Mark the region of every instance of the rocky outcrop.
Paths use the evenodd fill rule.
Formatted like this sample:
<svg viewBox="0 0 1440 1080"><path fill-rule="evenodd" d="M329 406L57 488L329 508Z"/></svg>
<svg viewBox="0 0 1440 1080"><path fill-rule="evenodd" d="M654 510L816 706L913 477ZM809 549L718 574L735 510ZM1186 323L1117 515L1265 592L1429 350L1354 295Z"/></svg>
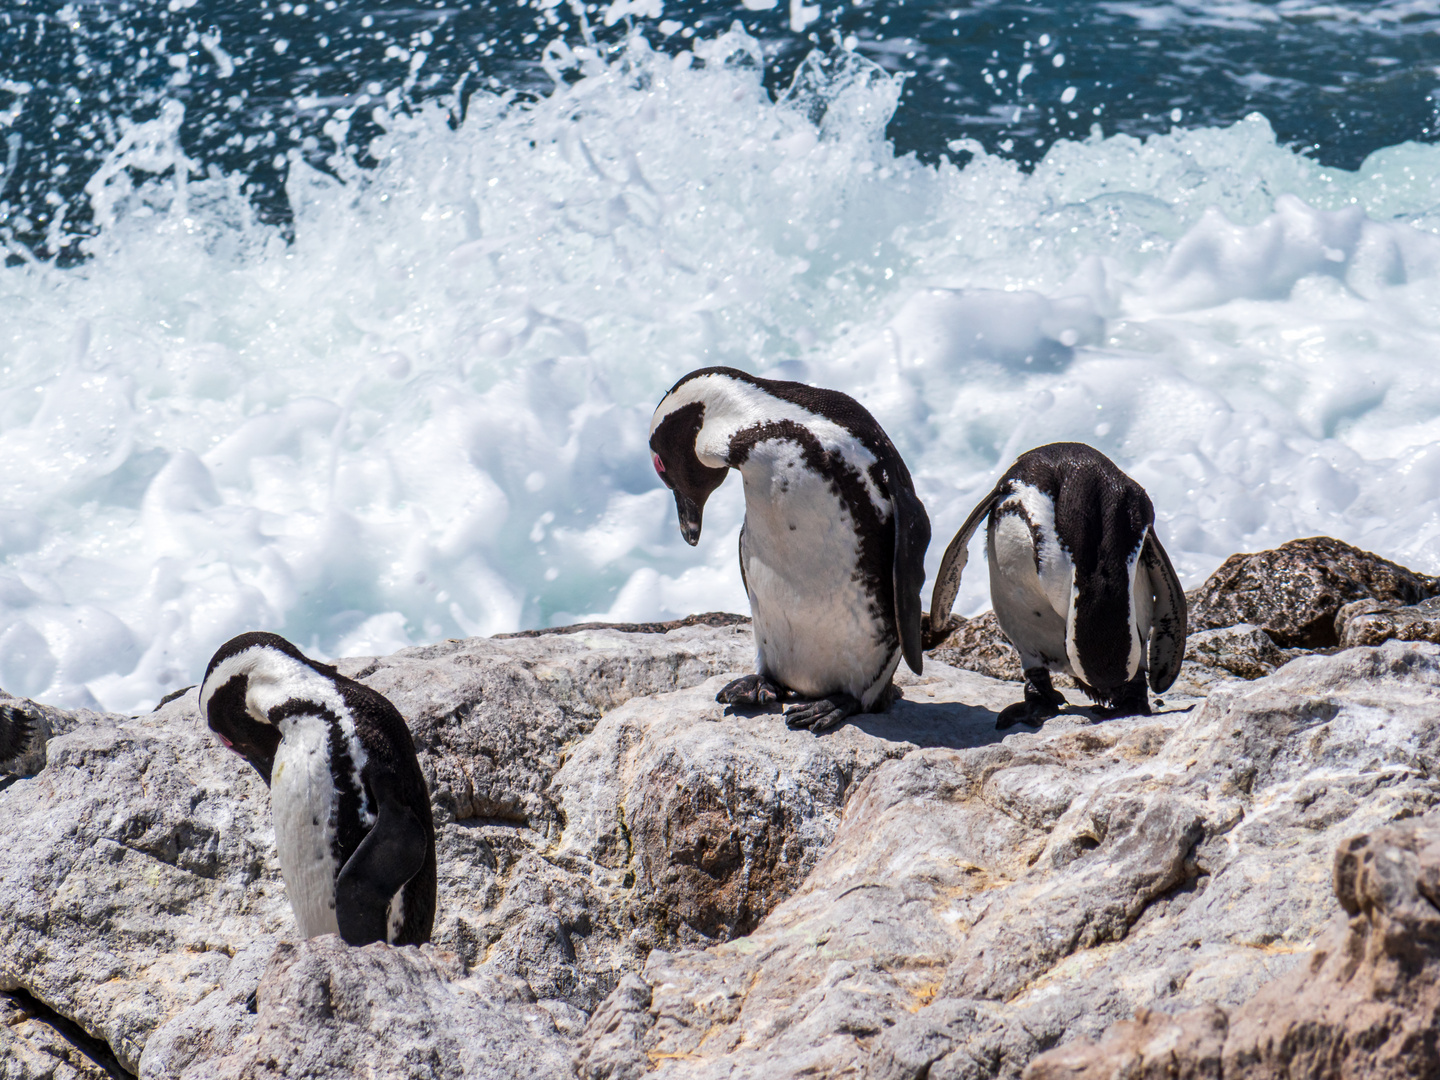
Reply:
<svg viewBox="0 0 1440 1080"><path fill-rule="evenodd" d="M715 689L754 661L745 621L707 616L678 625L454 641L339 666L389 696L410 722L436 811L440 912L431 946L348 948L332 937L299 942L277 867L264 784L203 729L192 690L142 718L45 710L15 779L0 783L0 991L13 991L0 1035L0 1077L351 1075L361 1066L386 1075L709 1076L1015 1077L1048 1049L1104 1070L1120 1046L1131 1071L1228 1063L1236 1032L1265 1016L1263 987L1302 971L1341 987L1340 948L1310 959L1336 909L1328 870L1343 841L1403 826L1440 805L1433 764L1440 733L1440 645L1396 640L1328 655L1301 655L1256 623L1204 631L1193 636L1182 676L1153 716L1097 723L1082 697L1040 729L995 730L997 711L1017 699L1018 685L928 658L924 676L903 675L899 701L820 736L787 728L778 708L740 711L715 704ZM975 667L1009 651L990 617L952 625L947 647ZM1250 1041L1256 1059L1289 1053L1299 1035L1274 1018ZM1429 998L1393 997L1392 1009L1413 1017ZM1395 860L1377 854L1354 879L1369 881ZM1350 624L1393 609L1349 608ZM1401 985L1379 966L1373 986Z"/></svg>
<svg viewBox="0 0 1440 1080"><path fill-rule="evenodd" d="M27 993L0 993L0 1078L7 1080L26 1080L43 1077L47 1080L117 1080L126 1076L106 1044L88 1035L75 1024L42 1005Z"/></svg>
<svg viewBox="0 0 1440 1080"><path fill-rule="evenodd" d="M364 1075L409 1080L513 1080L518 1077L563 1080L571 1075L564 1025L526 994L523 985L488 972L471 972L453 955L432 948L349 947L333 935L297 943L280 943L271 954L255 993L255 1023L220 1056L197 1061L181 1074L188 1080L286 1080L293 1077L351 1077Z"/></svg>
<svg viewBox="0 0 1440 1080"><path fill-rule="evenodd" d="M1109 1028L1098 1043L1083 1037L1033 1059L1023 1074L1024 1080L1222 1080L1222 1056L1230 1016L1213 1004L1173 1016L1141 1008L1133 1020L1122 1021Z"/></svg>
<svg viewBox="0 0 1440 1080"><path fill-rule="evenodd" d="M1273 550L1231 556L1188 600L1191 631L1228 627L1245 622L1263 629L1279 647L1316 649L1340 644L1335 621L1341 606L1364 598L1397 605L1412 605L1440 593L1440 578L1415 573L1400 565L1327 536L1291 541Z"/></svg>
<svg viewBox="0 0 1440 1080"><path fill-rule="evenodd" d="M972 618L953 616L947 634L927 653L934 659L952 666L978 672L996 679L1020 682L1023 676L1017 652L1002 632L992 610Z"/></svg>
<svg viewBox="0 0 1440 1080"><path fill-rule="evenodd" d="M1381 648L1302 658L1258 682L1224 682L1199 709L1093 725L1073 714L986 746L920 749L877 769L853 795L831 847L800 888L746 938L698 952L653 951L636 979L621 985L594 1016L576 1058L583 1078L833 1075L864 1062L860 1075L879 1077L1017 1076L1029 1060L1060 1041L1151 1010L1238 1004L1303 959L1331 915L1327 869L1340 838L1437 805L1440 789L1429 765L1440 742L1440 647L1391 643Z"/></svg>
<svg viewBox="0 0 1440 1080"><path fill-rule="evenodd" d="M1341 647L1377 645L1389 640L1440 642L1440 596L1417 604L1409 606L1388 605L1368 599L1345 605L1337 614L1336 625Z"/></svg>
<svg viewBox="0 0 1440 1080"><path fill-rule="evenodd" d="M1431 814L1342 841L1334 857L1333 884L1341 914L1307 960L1229 1013L1212 1005L1173 1016L1146 1011L1109 1029L1098 1042L1083 1038L1036 1058L1025 1071L1024 1080L1108 1080L1119 1077L1202 1077L1212 1080L1292 1080L1296 1078L1362 1078L1374 1080L1440 1076L1440 814Z"/></svg>
<svg viewBox="0 0 1440 1080"><path fill-rule="evenodd" d="M277 869L266 788L253 771L204 731L192 691L147 716L132 718L44 710L51 737L40 745L44 770L0 793L0 902L11 916L0 925L0 989L22 988L110 1046L124 1069L168 1077L254 1023L254 1014L216 997L243 1001L257 989L264 960L294 925ZM635 963L638 948L613 896L624 880L588 863L547 860L542 854L559 838L561 794L550 787L567 749L592 730L601 713L636 695L669 691L745 665L754 654L748 630L698 627L661 636L601 631L531 640L450 642L378 660L351 660L340 666L385 691L409 719L434 801L439 832L441 911L435 941L468 967L490 961L500 974L531 976L535 1000L550 1000L571 1026ZM151 1038L172 1020L185 1038Z"/></svg>

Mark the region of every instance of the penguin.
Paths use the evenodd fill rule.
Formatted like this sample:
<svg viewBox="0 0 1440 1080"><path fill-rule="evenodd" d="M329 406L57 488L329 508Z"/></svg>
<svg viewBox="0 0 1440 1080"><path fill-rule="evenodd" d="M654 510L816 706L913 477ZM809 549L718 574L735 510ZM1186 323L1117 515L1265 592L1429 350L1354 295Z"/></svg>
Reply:
<svg viewBox="0 0 1440 1080"><path fill-rule="evenodd" d="M734 468L742 477L746 510L739 543L740 576L749 597L757 650L755 673L730 682L716 696L722 704L764 705L784 698L796 702L785 713L788 726L823 732L861 711L876 711L888 705L892 675L902 657L917 674L923 669L920 592L931 525L904 462L878 423L858 402L842 393L800 383L762 379L735 369L714 366L689 373L666 394L653 414L649 441L654 468L675 499L681 533L690 546L698 543L706 500Z"/></svg>
<svg viewBox="0 0 1440 1080"><path fill-rule="evenodd" d="M965 521L946 550L934 585L929 622L933 628L946 625L968 556L967 545L979 522L988 516L986 544L993 608L1002 631L1018 651L1025 677L1024 701L1004 708L995 726L1004 729L1018 722L1035 726L1057 714L1066 700L1051 684L1050 672L1071 674L1105 718L1151 714L1145 682L1158 694L1170 688L1179 673L1186 639L1187 608L1184 593L1167 554L1154 532L1154 508L1145 490L1098 450L1080 443L1055 443L1024 452Z"/></svg>
<svg viewBox="0 0 1440 1080"><path fill-rule="evenodd" d="M436 908L436 861L434 831L428 791L407 725L395 707L379 693L305 656L287 640L268 632L242 633L219 648L210 661L199 694L200 710L212 732L252 765L269 786L279 860L300 933L307 938L333 932L355 947L379 941L415 946L430 940Z"/></svg>

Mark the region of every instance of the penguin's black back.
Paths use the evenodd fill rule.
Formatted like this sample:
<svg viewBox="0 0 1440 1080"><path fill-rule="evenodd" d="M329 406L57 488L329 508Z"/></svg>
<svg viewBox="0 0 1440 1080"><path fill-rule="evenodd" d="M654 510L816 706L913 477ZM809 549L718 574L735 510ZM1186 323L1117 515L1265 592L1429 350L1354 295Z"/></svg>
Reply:
<svg viewBox="0 0 1440 1080"><path fill-rule="evenodd" d="M1077 588L1084 598L1075 611L1074 635L1088 674L1097 686L1106 687L1124 683L1130 647L1129 624L1131 598L1130 559L1136 556L1154 517L1153 504L1143 488L1099 451L1082 443L1054 443L1023 453L1000 483L1015 481L1032 486L1050 498L1054 507L1056 537L1072 559ZM1042 545L1036 543L1037 558Z"/></svg>
<svg viewBox="0 0 1440 1080"><path fill-rule="evenodd" d="M387 698L365 685L335 672L334 680L354 719L358 738L368 757L361 774L374 806L383 786L391 783L397 800L413 812L423 827L428 841L425 859L419 871L404 886L404 918L394 944L420 944L430 940L436 906L437 876L434 827L428 788L419 764L411 734L402 716ZM343 838L343 866L363 838L363 832L354 838L354 844Z"/></svg>

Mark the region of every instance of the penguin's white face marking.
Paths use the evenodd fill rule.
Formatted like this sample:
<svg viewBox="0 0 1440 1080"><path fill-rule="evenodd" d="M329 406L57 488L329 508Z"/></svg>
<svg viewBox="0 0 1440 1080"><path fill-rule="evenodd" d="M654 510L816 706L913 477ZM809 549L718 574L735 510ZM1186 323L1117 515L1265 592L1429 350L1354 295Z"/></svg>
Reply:
<svg viewBox="0 0 1440 1080"><path fill-rule="evenodd" d="M361 792L366 824L374 822L374 812L365 796L361 775L368 758L358 738L353 717L333 681L310 666L273 647L257 645L226 658L209 673L202 684L199 699L200 713L208 718L210 705L217 690L238 678L245 679L244 707L251 720L278 728L283 742L294 723L294 717L283 716L277 723L271 720L271 712L295 700L313 703L336 717L350 756L353 782Z"/></svg>
<svg viewBox="0 0 1440 1080"><path fill-rule="evenodd" d="M895 642L888 642L873 607L874 601L858 575L859 543L850 518L828 479L805 466L798 447L786 438L757 442L740 468L746 492L746 516L741 546L757 644L757 670L804 695L819 697L839 691L853 695L867 708L886 687L901 656Z"/></svg>
<svg viewBox="0 0 1440 1080"><path fill-rule="evenodd" d="M876 461L875 455L848 429L826 417L769 393L763 387L720 373L711 373L688 380L661 401L652 418L651 437L666 417L687 405L698 404L704 408L703 422L695 438L694 449L700 464L713 469L729 467L731 441L739 432L765 424L788 420L802 425L812 433L824 449L836 454L859 469L867 493L880 515L887 518L891 512L890 502L876 485L868 470Z"/></svg>

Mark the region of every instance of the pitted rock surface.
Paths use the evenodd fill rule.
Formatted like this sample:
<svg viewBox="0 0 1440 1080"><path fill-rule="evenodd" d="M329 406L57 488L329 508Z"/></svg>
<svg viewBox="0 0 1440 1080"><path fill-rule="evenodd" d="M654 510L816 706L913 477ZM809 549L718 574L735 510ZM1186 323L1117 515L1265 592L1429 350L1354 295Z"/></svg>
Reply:
<svg viewBox="0 0 1440 1080"><path fill-rule="evenodd" d="M56 712L36 749L45 768L0 790L0 988L18 989L111 1048L119 1068L151 1078L281 1075L352 1076L359 1061L398 1075L495 1075L524 1061L525 1074L597 1077L1015 1077L1040 1053L1145 1013L1183 1044L1210 1031L1152 1018L1249 1002L1269 982L1305 964L1336 907L1329 872L1338 845L1440 806L1440 646L1406 642L1293 659L1267 676L1210 680L1205 701L1171 693L1155 716L1103 722L1076 706L1036 730L996 732L995 717L1019 687L928 659L924 676L903 675L901 700L821 736L788 729L779 710L734 711L714 703L715 690L754 662L749 627L734 625L642 634L603 629L524 638L454 642L340 665L390 696L411 723L438 814L440 914L429 949L347 948L335 938L299 942L275 861L267 792L257 776L202 728L193 691L143 718ZM16 1076L66 1076L83 1063L57 1026L35 1017L0 1032L0 1052L27 1063Z"/></svg>
<svg viewBox="0 0 1440 1080"><path fill-rule="evenodd" d="M1138 1011L1238 1005L1273 978L1303 963L1333 914L1329 867L1342 838L1440 805L1440 784L1430 767L1440 743L1440 647L1394 643L1378 648L1302 658L1255 682L1225 681L1200 708L1093 725L1063 714L1039 729L971 748L922 748L876 769L850 799L836 839L803 884L746 938L697 951L659 950L596 1011L576 1058L581 1077L695 1078L842 1075L891 1078L1017 1077L1032 1058L1067 1038L1094 1036Z"/></svg>
<svg viewBox="0 0 1440 1080"><path fill-rule="evenodd" d="M515 981L468 971L456 958L429 945L400 949L379 945L351 949L334 934L296 943L283 943L274 950L257 985L255 1025L220 1057L196 1062L181 1074L186 1080L287 1080L294 1077L376 1076L404 1080L513 1080L519 1076L539 1080L569 1080L568 1046L561 1025Z"/></svg>
<svg viewBox="0 0 1440 1080"><path fill-rule="evenodd" d="M1188 594L1190 631L1220 628L1245 623L1261 628L1282 648L1318 649L1340 644L1334 620L1342 605L1366 599L1409 606L1440 593L1440 579L1421 574L1327 536L1291 541L1275 549L1251 554L1233 554L1196 592Z"/></svg>
<svg viewBox="0 0 1440 1080"><path fill-rule="evenodd" d="M1113 1077L1203 1077L1209 1080L1289 1080L1293 1078L1389 1080L1440 1075L1440 819L1440 814L1433 813L1344 840L1336 850L1333 867L1335 919L1307 960L1229 1012L1212 1006L1173 1015L1141 1010L1134 1020L1115 1024L1097 1041L1082 1037L1036 1058L1024 1072L1024 1080L1109 1080Z"/></svg>
<svg viewBox="0 0 1440 1080"><path fill-rule="evenodd" d="M1440 642L1440 596L1411 606L1386 605L1374 600L1357 601L1341 608L1335 620L1342 647L1377 645L1389 640Z"/></svg>
<svg viewBox="0 0 1440 1080"><path fill-rule="evenodd" d="M952 666L978 672L997 679L1019 682L1024 679L1017 652L1002 632L992 610L973 618L953 617L950 632L927 654L935 659Z"/></svg>

